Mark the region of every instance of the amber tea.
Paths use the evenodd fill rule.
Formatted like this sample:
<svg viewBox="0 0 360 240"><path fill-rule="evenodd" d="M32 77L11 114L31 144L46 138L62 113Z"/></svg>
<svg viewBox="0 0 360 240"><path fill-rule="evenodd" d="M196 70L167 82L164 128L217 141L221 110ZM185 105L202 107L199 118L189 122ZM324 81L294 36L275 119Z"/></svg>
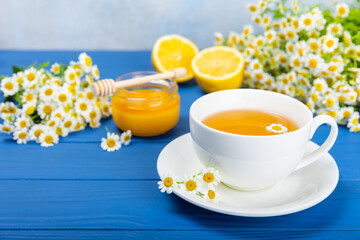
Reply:
<svg viewBox="0 0 360 240"><path fill-rule="evenodd" d="M258 136L283 134L289 132L297 130L299 128L294 121L284 116L270 112L262 111L258 110L244 109L240 109L238 110L234 110L219 112L209 116L203 120L203 123L209 127L221 131L235 134L246 135L253 135Z"/></svg>

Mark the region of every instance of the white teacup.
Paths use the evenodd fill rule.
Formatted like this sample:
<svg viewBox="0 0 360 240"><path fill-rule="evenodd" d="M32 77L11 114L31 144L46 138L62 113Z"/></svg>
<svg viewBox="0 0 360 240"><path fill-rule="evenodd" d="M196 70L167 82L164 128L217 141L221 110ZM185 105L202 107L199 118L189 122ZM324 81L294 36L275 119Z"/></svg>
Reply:
<svg viewBox="0 0 360 240"><path fill-rule="evenodd" d="M307 165L318 159L332 147L337 137L338 131L337 124L331 116L321 115L314 118L307 106L295 99L285 95L268 91L251 89L236 89L216 92L206 95L196 100L190 108L190 129L196 152L202 163L206 166L212 166L221 172L222 182L231 187L236 189L252 191L261 189L270 186L287 177L290 173ZM207 116L223 111L237 109L247 109L269 111L290 118L298 125L299 129L285 134L264 136L255 136L241 135L224 132L206 126L202 122ZM330 134L321 147L308 155L304 156L305 149L308 142L312 137L317 128L324 123L329 124L331 128Z"/></svg>

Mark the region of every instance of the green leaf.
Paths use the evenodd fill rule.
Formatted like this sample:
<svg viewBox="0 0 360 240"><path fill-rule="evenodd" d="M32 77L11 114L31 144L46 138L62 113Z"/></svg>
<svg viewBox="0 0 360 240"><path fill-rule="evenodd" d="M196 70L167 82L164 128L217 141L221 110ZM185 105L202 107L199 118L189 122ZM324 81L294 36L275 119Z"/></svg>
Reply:
<svg viewBox="0 0 360 240"><path fill-rule="evenodd" d="M39 65L38 68L39 69L43 68L49 65L51 63L48 61L46 62L45 62Z"/></svg>
<svg viewBox="0 0 360 240"><path fill-rule="evenodd" d="M281 11L280 9L275 9L274 12L274 19L277 19L285 17L285 16Z"/></svg>
<svg viewBox="0 0 360 240"><path fill-rule="evenodd" d="M23 67L19 67L14 65L12 66L13 72L13 73L17 73L25 70L25 68Z"/></svg>

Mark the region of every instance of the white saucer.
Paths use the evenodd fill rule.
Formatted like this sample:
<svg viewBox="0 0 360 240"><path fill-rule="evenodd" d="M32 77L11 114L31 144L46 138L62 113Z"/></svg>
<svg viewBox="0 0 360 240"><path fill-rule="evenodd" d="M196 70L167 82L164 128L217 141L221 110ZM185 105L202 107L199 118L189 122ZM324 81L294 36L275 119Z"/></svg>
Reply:
<svg viewBox="0 0 360 240"><path fill-rule="evenodd" d="M328 153L312 164L304 168L293 173L287 178L273 186L263 190L254 192L239 191L228 187L223 184L219 184L216 188L217 193L219 196L219 203L208 202L197 196L193 196L187 193L177 190L174 193L185 200L198 206L209 210L221 213L238 216L244 216L259 217L283 215L300 211L311 207L322 201L332 193L336 186L339 178L339 171L334 159ZM190 133L179 137L171 142L163 149L158 158L157 165L158 172L160 176L165 173L171 172L176 176L182 176L185 174L194 174L200 171L203 167L198 159L194 149ZM312 142L309 142L306 152L312 152L320 146Z"/></svg>

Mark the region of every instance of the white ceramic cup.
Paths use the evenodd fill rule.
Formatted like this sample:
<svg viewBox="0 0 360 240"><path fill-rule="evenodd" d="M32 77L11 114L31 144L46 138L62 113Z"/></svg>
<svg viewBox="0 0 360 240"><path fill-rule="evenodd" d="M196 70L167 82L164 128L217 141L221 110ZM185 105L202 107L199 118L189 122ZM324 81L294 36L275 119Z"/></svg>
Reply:
<svg viewBox="0 0 360 240"><path fill-rule="evenodd" d="M321 115L314 118L307 106L295 99L285 95L269 91L250 89L235 89L220 91L205 95L194 102L190 109L190 128L195 150L202 163L206 166L211 166L220 171L223 183L235 189L251 191L258 190L272 185L285 178L294 171L306 166L319 158L332 147L337 137L338 131L337 124L331 116ZM238 109L247 109L267 111L288 117L298 125L299 129L285 134L262 136L255 136L241 135L224 132L206 126L202 122L205 118L213 114L228 110L235 110ZM327 124L331 126L330 134L320 148L309 154L304 156L306 146L316 130L322 124Z"/></svg>

